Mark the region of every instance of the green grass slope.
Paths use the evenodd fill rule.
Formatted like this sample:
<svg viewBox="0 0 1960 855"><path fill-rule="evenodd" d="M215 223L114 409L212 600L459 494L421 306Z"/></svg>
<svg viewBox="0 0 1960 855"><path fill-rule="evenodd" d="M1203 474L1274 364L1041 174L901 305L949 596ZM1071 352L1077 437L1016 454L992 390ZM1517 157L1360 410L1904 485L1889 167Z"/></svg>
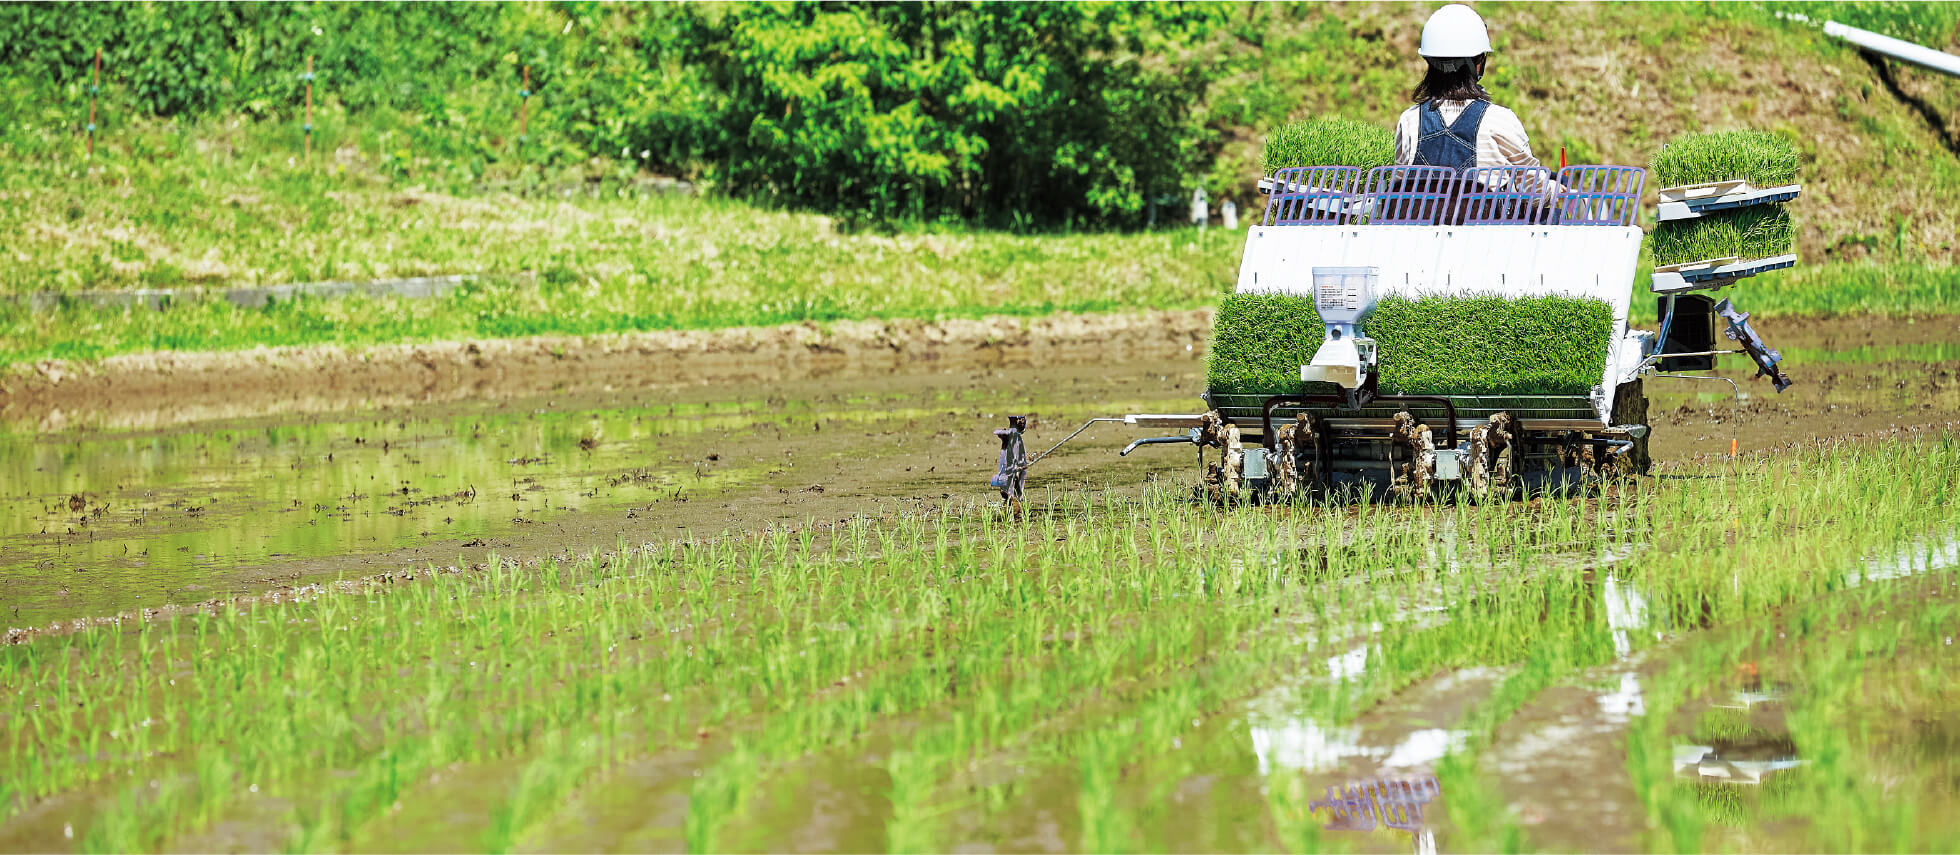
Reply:
<svg viewBox="0 0 1960 855"><path fill-rule="evenodd" d="M715 327L853 318L922 318L1213 306L1232 283L1243 238L1220 231L1013 234L938 224L908 224L895 233L865 233L838 219L711 198L643 197L639 152L572 158L550 123L534 123L528 150L514 147L514 99L504 84L486 79L418 107L350 106L330 91L320 94L310 162L297 121L257 107L236 115L150 119L131 113L128 93L105 86L95 158L84 158L87 95L81 86L51 90L28 81L0 92L0 229L0 297L38 291L247 285L446 274L490 274L484 284L440 300L305 302L249 311L201 304L162 312L74 309L43 316L0 300L0 363L142 351ZM1562 144L1573 162L1651 163L1664 142L1689 132L1751 128L1775 133L1796 143L1807 191L1793 208L1803 269L1749 285L1750 311L1935 312L1960 309L1960 165L1920 109L1960 127L1960 82L1907 68L1878 70L1851 49L1751 4L1580 5L1481 4L1499 48L1484 84L1522 117L1540 156L1553 163ZM1214 200L1234 197L1251 220L1267 130L1303 120L1345 115L1386 128L1403 108L1419 67L1414 52L1426 6L1236 6L1233 41L1184 52L1235 63L1203 107L1221 142L1209 182ZM1960 13L1913 5L1898 23L1931 44ZM1884 30L1891 7L1853 6L1839 17ZM570 108L534 100L537 111Z"/></svg>

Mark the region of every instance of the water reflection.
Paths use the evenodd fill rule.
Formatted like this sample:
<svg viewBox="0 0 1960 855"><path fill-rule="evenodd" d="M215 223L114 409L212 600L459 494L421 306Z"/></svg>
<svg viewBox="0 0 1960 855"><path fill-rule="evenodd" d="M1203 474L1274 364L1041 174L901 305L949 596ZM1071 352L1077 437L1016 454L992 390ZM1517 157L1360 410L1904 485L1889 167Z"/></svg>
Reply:
<svg viewBox="0 0 1960 855"><path fill-rule="evenodd" d="M1425 768L1431 766L1450 752L1462 749L1468 736L1464 731L1431 728L1414 731L1398 743L1383 762L1384 767L1396 769Z"/></svg>
<svg viewBox="0 0 1960 855"><path fill-rule="evenodd" d="M1798 767L1802 763L1782 717L1781 703L1784 697L1782 689L1765 681L1754 663L1744 662L1739 669L1746 677L1727 696L1711 703L1704 709L1686 743L1674 745L1674 766L1677 778L1703 783L1758 784L1774 772Z"/></svg>
<svg viewBox="0 0 1960 855"><path fill-rule="evenodd" d="M1331 657L1327 661L1328 671L1332 679L1339 681L1356 679L1365 671L1369 652L1367 647L1357 647L1343 654Z"/></svg>
<svg viewBox="0 0 1960 855"><path fill-rule="evenodd" d="M1634 717L1645 715L1644 697L1637 675L1632 671L1625 671L1618 674L1618 683L1615 689L1597 695L1596 700L1604 717L1608 722L1618 725L1624 725Z"/></svg>
<svg viewBox="0 0 1960 855"><path fill-rule="evenodd" d="M1247 711L1247 726L1261 776L1280 770L1321 774L1345 771L1380 770L1406 770L1430 768L1450 752L1462 748L1467 737L1464 731L1422 727L1376 743L1364 737L1362 728L1356 725L1328 725L1314 718L1296 713L1298 703L1296 690L1284 686L1254 700Z"/></svg>
<svg viewBox="0 0 1960 855"><path fill-rule="evenodd" d="M730 478L754 477L750 467L708 462L689 440L726 416L656 417L644 411L487 413L446 420L395 420L255 427L155 436L75 436L59 442L27 437L0 437L0 479L9 489L0 499L0 571L32 610L94 615L114 610L116 599L132 590L164 593L151 600L197 600L223 592L209 590L211 571L294 558L378 552L434 539L466 540L535 524L545 517L656 501L706 489Z"/></svg>
<svg viewBox="0 0 1960 855"><path fill-rule="evenodd" d="M1647 627L1649 611L1646 598L1628 585L1607 574L1601 586L1601 594L1616 656L1623 660L1632 654L1632 647L1629 633Z"/></svg>
<svg viewBox="0 0 1960 855"><path fill-rule="evenodd" d="M1360 729L1353 726L1326 728L1309 719L1301 719L1261 722L1256 718L1250 732L1260 774L1265 777L1277 769L1316 773L1330 772L1342 768L1347 758L1380 756L1381 750L1359 745Z"/></svg>
<svg viewBox="0 0 1960 855"><path fill-rule="evenodd" d="M1890 580L1948 568L1960 563L1960 532L1949 531L1915 539L1910 545L1892 555L1867 558L1858 569L1847 574L1844 578L1846 586L1856 586L1862 582Z"/></svg>

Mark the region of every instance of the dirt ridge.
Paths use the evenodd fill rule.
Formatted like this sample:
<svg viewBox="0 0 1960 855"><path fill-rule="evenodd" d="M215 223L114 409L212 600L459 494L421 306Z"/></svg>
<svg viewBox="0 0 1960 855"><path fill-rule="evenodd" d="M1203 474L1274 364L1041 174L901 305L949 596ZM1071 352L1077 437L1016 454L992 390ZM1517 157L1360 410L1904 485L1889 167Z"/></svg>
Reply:
<svg viewBox="0 0 1960 855"><path fill-rule="evenodd" d="M556 392L769 379L885 374L925 360L963 363L1110 360L1201 350L1211 328L1212 309L939 320L869 320L728 329L455 341L367 346L260 347L241 351L159 352L118 356L92 362L49 360L0 368L0 421L47 430L97 422L119 427L154 427L215 418L332 411L454 400L534 396Z"/></svg>

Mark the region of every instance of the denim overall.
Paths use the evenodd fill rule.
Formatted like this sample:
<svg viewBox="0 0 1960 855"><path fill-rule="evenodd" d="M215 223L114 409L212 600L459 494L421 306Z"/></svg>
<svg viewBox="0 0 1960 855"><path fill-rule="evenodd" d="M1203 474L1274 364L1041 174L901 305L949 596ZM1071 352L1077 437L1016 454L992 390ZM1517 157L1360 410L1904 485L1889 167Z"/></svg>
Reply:
<svg viewBox="0 0 1960 855"><path fill-rule="evenodd" d="M1444 166L1460 170L1477 166L1477 143L1481 121L1489 105L1488 101L1472 100L1452 124L1445 125L1435 100L1423 103L1420 109L1417 145L1413 163L1417 165Z"/></svg>

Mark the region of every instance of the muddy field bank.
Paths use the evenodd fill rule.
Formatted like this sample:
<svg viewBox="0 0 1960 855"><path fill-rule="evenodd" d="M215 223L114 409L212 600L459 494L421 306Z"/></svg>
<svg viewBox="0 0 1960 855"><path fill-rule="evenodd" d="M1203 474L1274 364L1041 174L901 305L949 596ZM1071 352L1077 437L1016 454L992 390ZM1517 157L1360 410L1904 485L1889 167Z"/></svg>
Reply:
<svg viewBox="0 0 1960 855"><path fill-rule="evenodd" d="M0 369L0 421L58 429L74 423L153 427L208 419L322 412L467 400L496 400L646 387L650 384L772 382L827 377L873 377L941 363L956 367L1013 362L1109 362L1201 352L1213 313L1203 310L938 321L860 321L707 331L667 331L584 337L539 337L365 347L262 348L235 352L164 352L113 357L94 364L51 361Z"/></svg>

